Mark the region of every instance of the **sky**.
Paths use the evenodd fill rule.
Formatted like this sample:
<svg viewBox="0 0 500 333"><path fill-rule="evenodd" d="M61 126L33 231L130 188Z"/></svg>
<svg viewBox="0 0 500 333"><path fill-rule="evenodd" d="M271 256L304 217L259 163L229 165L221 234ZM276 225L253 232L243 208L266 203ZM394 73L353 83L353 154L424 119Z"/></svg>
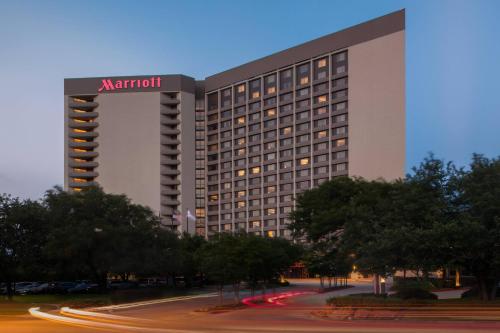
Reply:
<svg viewBox="0 0 500 333"><path fill-rule="evenodd" d="M406 79L407 145L406 168L407 173L431 151L439 158L453 161L458 165L466 165L474 152L493 157L500 156L500 38L500 1L476 0L418 0L408 1L398 0L372 1L351 0L295 1L289 0L215 1L105 1L17 1L0 0L0 193L10 193L15 196L37 199L48 189L63 182L63 79L69 77L157 74L185 74L199 79L304 42L401 9L406 8Z"/></svg>

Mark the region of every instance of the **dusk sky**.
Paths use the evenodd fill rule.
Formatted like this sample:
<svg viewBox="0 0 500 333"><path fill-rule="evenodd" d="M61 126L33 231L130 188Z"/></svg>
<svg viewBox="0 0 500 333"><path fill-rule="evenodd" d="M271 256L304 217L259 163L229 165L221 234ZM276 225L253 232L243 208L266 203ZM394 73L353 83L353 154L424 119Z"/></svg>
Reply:
<svg viewBox="0 0 500 333"><path fill-rule="evenodd" d="M491 157L500 155L500 21L500 1L461 1L457 0L407 1L255 1L14 1L0 0L0 191L23 197L40 198L49 187L63 183L63 78L79 77L182 73L199 79L278 51L406 7L406 52L407 172L432 150L438 157L466 165L474 151Z"/></svg>

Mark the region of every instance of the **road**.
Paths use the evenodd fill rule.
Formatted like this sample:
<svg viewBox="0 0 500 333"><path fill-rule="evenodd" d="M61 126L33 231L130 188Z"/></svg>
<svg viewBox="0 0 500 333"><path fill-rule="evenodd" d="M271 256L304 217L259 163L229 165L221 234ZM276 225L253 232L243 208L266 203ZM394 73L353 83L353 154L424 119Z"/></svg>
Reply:
<svg viewBox="0 0 500 333"><path fill-rule="evenodd" d="M274 303L268 304L256 304L240 309L215 313L198 310L212 307L218 303L217 295L203 295L191 297L183 297L134 306L111 308L82 312L73 312L70 308L63 312L34 312L35 315L50 316L40 319L28 315L11 318L0 318L0 333L88 333L108 331L113 332L169 333L232 332L250 333L267 332L271 333L296 332L308 332L312 333L329 332L368 332L372 333L393 332L475 332L500 332L500 321L458 321L376 320L338 320L324 319L312 314L318 311L326 310L325 303L326 298L336 295L371 291L369 282L353 282L353 288L320 294L312 293L312 289L317 288L317 281L300 280L278 297L270 297ZM230 301L230 294L225 297ZM500 317L500 312L494 314Z"/></svg>

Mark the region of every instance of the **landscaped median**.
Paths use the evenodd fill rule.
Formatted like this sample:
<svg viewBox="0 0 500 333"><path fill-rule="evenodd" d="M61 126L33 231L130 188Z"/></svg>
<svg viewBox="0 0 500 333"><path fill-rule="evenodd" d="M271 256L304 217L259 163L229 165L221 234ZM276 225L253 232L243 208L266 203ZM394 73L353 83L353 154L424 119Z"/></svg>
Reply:
<svg viewBox="0 0 500 333"><path fill-rule="evenodd" d="M376 296L372 294L357 294L353 295L338 297L333 297L327 300L330 309L315 311L311 314L321 318L335 320L449 320L465 320L500 321L500 301L488 302L484 302L473 299L447 299L443 300L431 299L403 299L391 296Z"/></svg>

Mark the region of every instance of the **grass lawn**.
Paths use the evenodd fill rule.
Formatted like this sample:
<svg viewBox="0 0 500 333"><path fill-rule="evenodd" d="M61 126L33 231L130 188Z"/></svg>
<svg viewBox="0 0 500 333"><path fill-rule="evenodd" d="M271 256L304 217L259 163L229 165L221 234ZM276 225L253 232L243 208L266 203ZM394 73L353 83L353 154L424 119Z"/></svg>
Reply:
<svg viewBox="0 0 500 333"><path fill-rule="evenodd" d="M178 290L162 288L149 288L145 289L117 290L108 293L98 294L84 294L62 295L22 295L24 296L15 295L11 303L5 298L0 298L0 316L9 316L26 314L29 308L37 306L47 309L57 308L63 306L68 306L78 308L109 305L154 299L159 298L180 296L189 294L188 290Z"/></svg>

